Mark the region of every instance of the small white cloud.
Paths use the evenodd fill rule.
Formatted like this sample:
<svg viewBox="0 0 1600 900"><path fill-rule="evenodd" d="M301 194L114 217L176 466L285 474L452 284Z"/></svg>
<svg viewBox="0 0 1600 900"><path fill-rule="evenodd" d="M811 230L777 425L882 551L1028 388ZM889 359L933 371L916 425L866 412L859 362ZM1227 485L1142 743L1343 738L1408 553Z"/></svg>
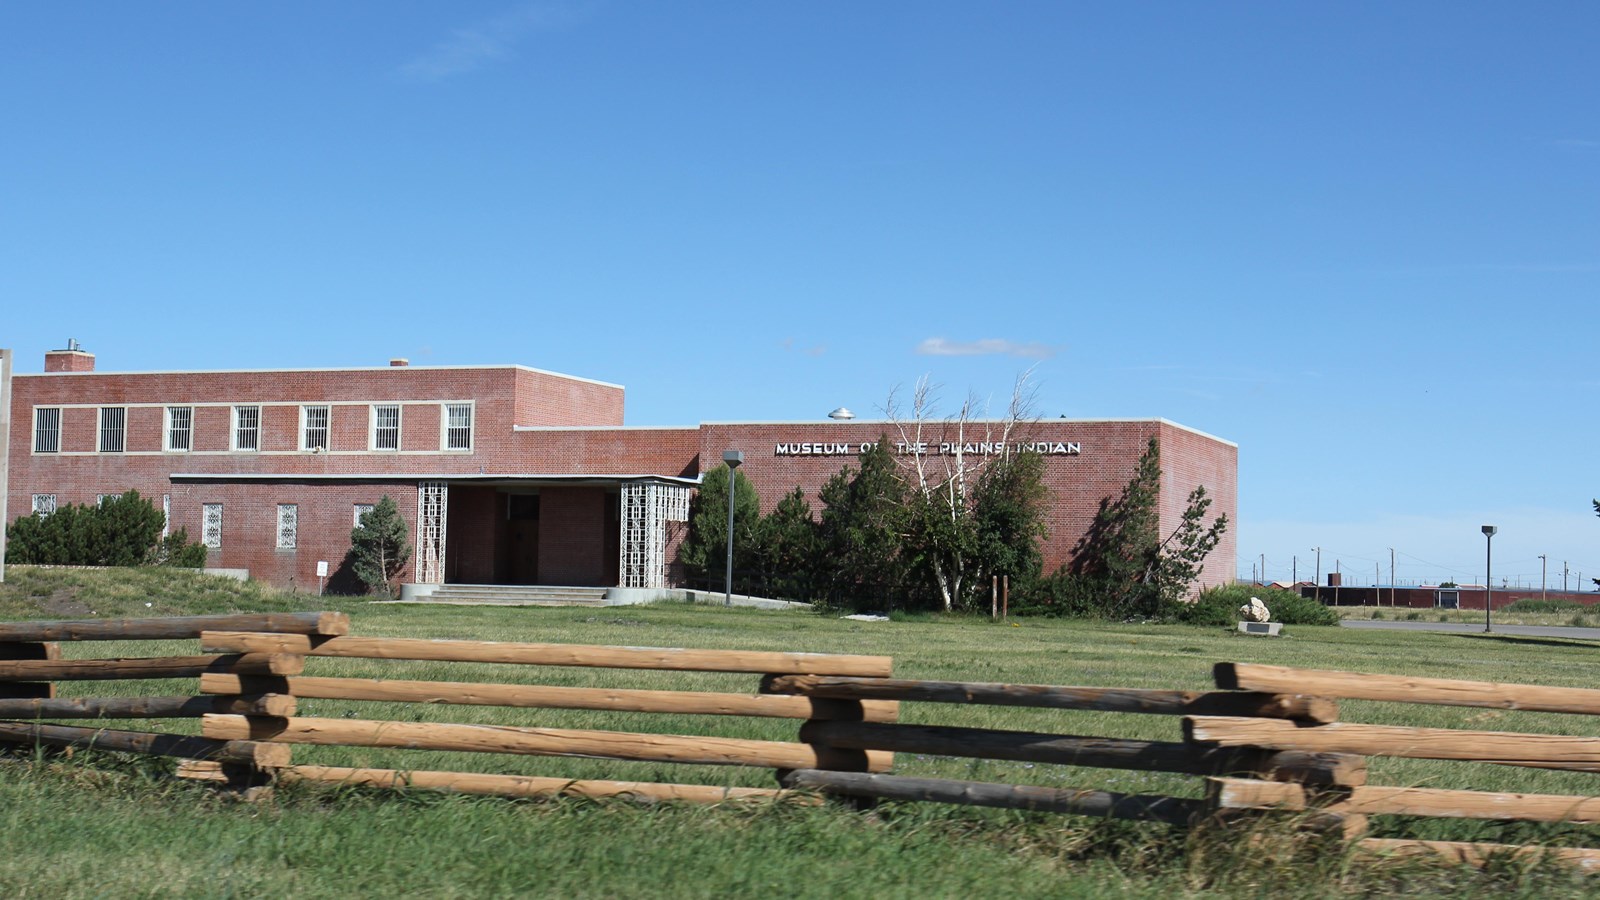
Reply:
<svg viewBox="0 0 1600 900"><path fill-rule="evenodd" d="M430 82L473 71L485 65L514 55L514 45L529 33L557 25L567 18L563 10L540 4L523 6L497 17L453 30L449 37L400 67L397 73L406 80Z"/></svg>
<svg viewBox="0 0 1600 900"><path fill-rule="evenodd" d="M794 339L791 337L782 339L781 345L786 352L798 352L809 357L819 357L823 355L827 352L827 348L825 344L818 344L807 347L799 346Z"/></svg>
<svg viewBox="0 0 1600 900"><path fill-rule="evenodd" d="M916 348L917 355L955 356L1000 355L1036 359L1050 358L1058 352L1058 348L1036 342L1021 343L1004 339L992 338L965 342L948 340L941 337L925 339Z"/></svg>

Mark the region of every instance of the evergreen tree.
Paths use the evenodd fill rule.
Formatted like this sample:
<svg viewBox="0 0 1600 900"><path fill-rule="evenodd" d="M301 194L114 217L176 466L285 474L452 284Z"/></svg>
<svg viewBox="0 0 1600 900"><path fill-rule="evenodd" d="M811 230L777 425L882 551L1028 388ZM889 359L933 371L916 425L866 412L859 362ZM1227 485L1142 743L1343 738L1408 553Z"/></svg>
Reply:
<svg viewBox="0 0 1600 900"><path fill-rule="evenodd" d="M164 521L163 513L133 490L92 505L65 504L47 515L35 513L12 522L7 531L8 555L11 562L48 565L133 566L156 564L200 566L204 565L204 549L187 544L187 533L181 529L166 538L161 537Z"/></svg>
<svg viewBox="0 0 1600 900"><path fill-rule="evenodd" d="M982 471L975 493L973 514L975 537L974 544L975 591L980 602L993 575L1008 576L1015 587L1023 588L1039 577L1042 561L1039 542L1047 533L1044 518L1049 494L1044 482L1044 458L1036 452L1011 453Z"/></svg>
<svg viewBox="0 0 1600 900"><path fill-rule="evenodd" d="M679 557L691 574L719 588L725 584L727 564L727 527L729 471L734 472L734 570L736 588L747 592L759 516L759 498L753 486L743 472L723 464L705 473L697 493L691 501L689 532L681 547Z"/></svg>
<svg viewBox="0 0 1600 900"><path fill-rule="evenodd" d="M754 553L765 596L793 600L813 600L816 581L814 571L818 563L818 526L802 489L797 487L783 497L770 513L761 519L756 532Z"/></svg>
<svg viewBox="0 0 1600 900"><path fill-rule="evenodd" d="M819 576L824 579L826 599L835 604L859 608L884 608L902 597L908 559L902 551L908 522L906 491L890 454L887 438L882 438L860 457L860 469L845 468L826 482L818 495L824 506L819 524Z"/></svg>
<svg viewBox="0 0 1600 900"><path fill-rule="evenodd" d="M388 597L394 596L393 581L410 559L412 550L408 537L408 528L395 503L389 496L385 494L372 509L361 516L359 523L352 531L349 563L357 578L370 589Z"/></svg>
<svg viewBox="0 0 1600 900"><path fill-rule="evenodd" d="M1070 611L1117 619L1160 616L1167 605L1183 598L1211 550L1217 545L1228 524L1224 514L1205 526L1204 518L1210 502L1203 485L1190 493L1179 526L1164 539L1160 536L1158 507L1161 473L1158 441L1152 437L1137 464L1135 473L1116 500L1104 499L1090 528L1075 549L1069 575L1078 584L1063 592L1092 607Z"/></svg>

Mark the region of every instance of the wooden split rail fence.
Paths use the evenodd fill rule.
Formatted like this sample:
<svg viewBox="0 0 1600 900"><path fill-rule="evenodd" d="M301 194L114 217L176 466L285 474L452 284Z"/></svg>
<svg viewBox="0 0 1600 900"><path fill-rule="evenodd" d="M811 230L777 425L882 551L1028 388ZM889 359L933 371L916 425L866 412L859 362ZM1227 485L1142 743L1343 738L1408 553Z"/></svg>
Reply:
<svg viewBox="0 0 1600 900"><path fill-rule="evenodd" d="M248 785L279 779L526 796L580 795L702 802L822 794L873 800L932 801L1181 823L1287 811L1299 823L1359 839L1358 848L1386 854L1429 853L1471 862L1532 847L1363 838L1369 815L1407 815L1600 824L1600 798L1368 785L1366 757L1391 756L1600 772L1600 738L1369 725L1339 721L1340 698L1600 715L1600 691L1320 671L1237 663L1217 664L1213 692L922 681L892 678L890 657L380 638L349 635L348 619L336 614L0 624L0 721L0 742L122 750L187 758L180 771ZM290 764L293 744L565 756L680 764L749 766L777 770L781 789ZM311 717L299 715L298 701L316 699L799 719L797 741L781 741L634 732ZM304 675L305 660L319 657L732 673L760 676L751 693L400 680ZM1178 797L902 776L888 772L897 753L1176 773L1205 778L1204 797ZM972 704L1180 716L1182 740L1155 741L898 722L901 703ZM146 659L62 660L57 641L195 638L201 639L201 655ZM56 698L53 681L127 678L199 678L196 695L159 698ZM48 720L201 717L201 737L188 737L44 723ZM1588 868L1600 868L1600 850L1558 849L1542 851Z"/></svg>

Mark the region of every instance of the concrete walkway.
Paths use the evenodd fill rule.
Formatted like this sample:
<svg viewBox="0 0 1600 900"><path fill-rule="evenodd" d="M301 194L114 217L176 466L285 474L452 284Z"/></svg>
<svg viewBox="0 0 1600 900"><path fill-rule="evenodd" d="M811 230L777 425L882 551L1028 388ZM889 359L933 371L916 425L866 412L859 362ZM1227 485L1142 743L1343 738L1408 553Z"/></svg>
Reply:
<svg viewBox="0 0 1600 900"><path fill-rule="evenodd" d="M1483 634L1485 626L1481 622L1472 624L1411 621L1365 620L1345 620L1341 622L1342 627L1360 629L1422 631ZM1600 628L1553 626L1503 625L1495 622L1492 627L1494 634L1520 636L1550 637L1591 640L1600 640Z"/></svg>

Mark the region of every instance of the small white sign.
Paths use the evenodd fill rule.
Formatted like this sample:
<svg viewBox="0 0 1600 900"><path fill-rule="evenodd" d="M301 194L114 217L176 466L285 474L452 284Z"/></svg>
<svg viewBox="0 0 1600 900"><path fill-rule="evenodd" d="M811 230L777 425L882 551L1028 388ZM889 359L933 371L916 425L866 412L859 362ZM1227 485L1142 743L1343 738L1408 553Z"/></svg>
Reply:
<svg viewBox="0 0 1600 900"><path fill-rule="evenodd" d="M316 573L319 578L328 576L328 561L318 561Z"/></svg>

